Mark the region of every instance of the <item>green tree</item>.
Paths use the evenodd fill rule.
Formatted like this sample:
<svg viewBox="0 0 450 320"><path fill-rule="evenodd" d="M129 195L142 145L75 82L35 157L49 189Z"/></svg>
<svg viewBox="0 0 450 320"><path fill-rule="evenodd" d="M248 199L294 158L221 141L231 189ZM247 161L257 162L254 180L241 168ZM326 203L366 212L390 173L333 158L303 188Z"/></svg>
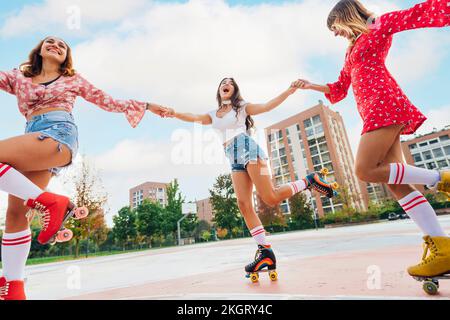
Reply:
<svg viewBox="0 0 450 320"><path fill-rule="evenodd" d="M291 213L290 218L290 227L298 230L312 228L314 227L313 210L310 205L309 201L304 193L298 193L289 199L289 204Z"/></svg>
<svg viewBox="0 0 450 320"><path fill-rule="evenodd" d="M259 210L258 214L261 221L264 226L269 230L274 231L273 229L281 229L287 226L285 217L281 210L280 205L273 207L268 206L258 195L259 201Z"/></svg>
<svg viewBox="0 0 450 320"><path fill-rule="evenodd" d="M145 237L149 246L154 236L161 234L165 210L159 203L155 203L147 199L142 202L142 204L137 207L136 212L136 227L139 234Z"/></svg>
<svg viewBox="0 0 450 320"><path fill-rule="evenodd" d="M114 237L119 244L121 245L123 250L125 250L127 243L133 239L137 236L136 223L135 225L136 219L136 213L129 208L131 207L125 207L120 209L117 215L113 217L113 221L114 225L113 230Z"/></svg>
<svg viewBox="0 0 450 320"><path fill-rule="evenodd" d="M221 175L216 179L212 189L209 190L211 197L211 202L215 215L213 220L219 229L233 230L233 228L242 226L239 214L239 210L232 183L231 174ZM231 236L233 236L231 232L226 233Z"/></svg>
<svg viewBox="0 0 450 320"><path fill-rule="evenodd" d="M86 158L83 158L80 169L76 171L75 176L71 178L74 184L75 192L75 204L78 206L84 206L89 210L89 214L86 219L78 220L70 219L67 226L74 234L73 240L75 243L75 256L79 257L79 251L80 241L88 238L93 234L97 233L97 239L100 240L104 237L99 235L106 229L106 225L104 217L104 211L103 207L106 203L108 198L96 169L90 164ZM100 229L98 233L96 229Z"/></svg>
<svg viewBox="0 0 450 320"><path fill-rule="evenodd" d="M177 229L177 222L183 217L182 210L182 205L185 200L180 191L179 186L177 179L169 184L166 190L167 196L167 205L162 213L161 228L164 235L172 234L172 236L175 236ZM183 220L182 227L186 225Z"/></svg>

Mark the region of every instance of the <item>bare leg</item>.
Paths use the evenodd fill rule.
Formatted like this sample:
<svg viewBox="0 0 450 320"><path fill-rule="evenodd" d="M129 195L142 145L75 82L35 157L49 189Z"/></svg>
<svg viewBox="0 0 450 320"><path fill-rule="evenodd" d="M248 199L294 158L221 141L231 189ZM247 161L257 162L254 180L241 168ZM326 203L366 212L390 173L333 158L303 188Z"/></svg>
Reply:
<svg viewBox="0 0 450 320"><path fill-rule="evenodd" d="M265 173L269 170L266 163L260 160L255 164L247 164L247 170L252 182L256 186L256 190L263 201L268 205L272 207L277 205L284 200L289 198L293 196L292 188L288 185L281 186L277 188L274 187L271 177Z"/></svg>
<svg viewBox="0 0 450 320"><path fill-rule="evenodd" d="M253 203L253 184L247 172L232 172L232 178L233 186L236 194L239 208L245 220L247 226L249 230L251 230L257 227L262 225L262 224L254 208Z"/></svg>
<svg viewBox="0 0 450 320"><path fill-rule="evenodd" d="M388 183L390 174L390 164L384 160L386 160L390 151L395 144L398 143L400 134L402 129L401 125L396 125L383 128L373 131L367 133L362 136L360 141L355 163L355 172L359 179L366 182L377 183ZM398 151L390 156L397 157L398 155Z"/></svg>
<svg viewBox="0 0 450 320"><path fill-rule="evenodd" d="M40 133L32 133L0 141L0 163L4 163L9 165L19 171L24 172L41 171L56 167L61 167L67 165L71 162L71 151L64 145L61 146L61 151L58 150L59 143L50 138L42 140L38 140Z"/></svg>

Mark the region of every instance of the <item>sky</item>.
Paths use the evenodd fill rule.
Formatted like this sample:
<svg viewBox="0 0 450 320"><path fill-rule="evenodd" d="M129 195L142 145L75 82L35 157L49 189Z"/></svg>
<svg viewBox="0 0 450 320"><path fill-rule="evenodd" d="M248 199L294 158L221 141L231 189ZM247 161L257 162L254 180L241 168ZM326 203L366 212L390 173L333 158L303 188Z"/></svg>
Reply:
<svg viewBox="0 0 450 320"><path fill-rule="evenodd" d="M205 113L216 108L215 95L220 79L231 76L236 79L246 100L254 103L265 102L280 94L297 78L305 78L317 83L335 82L342 66L347 44L345 39L335 38L326 26L326 17L337 0L270 1L206 0L174 1L127 0L52 0L30 1L19 0L0 2L0 70L7 71L19 66L41 39L49 35L61 36L72 48L76 70L94 84L116 98L154 102L172 107L181 112ZM53 192L71 193L70 178L83 155L98 171L99 178L109 196L108 207L108 223L121 207L128 205L128 189L146 181L169 182L177 177L187 201L206 198L218 174L230 172L220 145L211 134L211 130L172 119L160 119L148 113L136 129L130 127L122 114L108 113L79 98L73 111L80 133L80 154L75 160L75 166L53 180L49 188ZM389 69L409 97L429 119L419 132L424 133L450 124L448 91L450 63L450 45L449 28L407 31L396 35L387 63ZM298 91L275 111L255 117L261 144L265 148L263 128L315 105L320 99L329 105L324 96L315 92ZM15 97L1 92L0 103L3 111L0 118L0 140L22 134L26 121L18 111ZM343 116L354 154L356 151L362 126L351 92L347 99L331 107ZM363 3L377 14L409 7L420 1L400 1L368 0ZM6 195L0 194L0 220L5 217Z"/></svg>

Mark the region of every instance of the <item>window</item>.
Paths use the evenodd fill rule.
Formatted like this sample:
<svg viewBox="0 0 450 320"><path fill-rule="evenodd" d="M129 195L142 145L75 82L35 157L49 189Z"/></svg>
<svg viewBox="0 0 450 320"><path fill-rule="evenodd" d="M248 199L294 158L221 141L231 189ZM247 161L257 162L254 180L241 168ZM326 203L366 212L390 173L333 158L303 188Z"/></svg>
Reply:
<svg viewBox="0 0 450 320"><path fill-rule="evenodd" d="M311 119L307 119L305 120L304 121L304 126L305 128L312 127L312 124Z"/></svg>
<svg viewBox="0 0 450 320"><path fill-rule="evenodd" d="M420 154L414 154L413 156L414 162L421 162L422 160L422 158Z"/></svg>
<svg viewBox="0 0 450 320"><path fill-rule="evenodd" d="M450 155L450 146L444 146L444 150L446 155Z"/></svg>
<svg viewBox="0 0 450 320"><path fill-rule="evenodd" d="M328 153L324 153L326 154L322 154L322 160L323 162L327 162L331 161L330 154Z"/></svg>
<svg viewBox="0 0 450 320"><path fill-rule="evenodd" d="M300 133L301 129L299 124L298 124L296 125L297 131L299 131Z"/></svg>
<svg viewBox="0 0 450 320"><path fill-rule="evenodd" d="M318 155L318 148L315 146L314 146L310 148L311 155L313 156Z"/></svg>
<svg viewBox="0 0 450 320"><path fill-rule="evenodd" d="M328 151L328 149L327 144L323 144L319 146L319 149L321 153L329 152Z"/></svg>
<svg viewBox="0 0 450 320"><path fill-rule="evenodd" d="M317 115L312 118L313 122L315 125L320 124L321 124L321 120L319 115Z"/></svg>
<svg viewBox="0 0 450 320"><path fill-rule="evenodd" d="M447 135L443 135L445 136L440 136L439 138L441 142L448 141L449 140L449 136Z"/></svg>
<svg viewBox="0 0 450 320"><path fill-rule="evenodd" d="M268 141L271 142L272 142L272 135L270 135L272 134L268 135Z"/></svg>
<svg viewBox="0 0 450 320"><path fill-rule="evenodd" d="M437 161L437 164L440 169L448 167L447 160L439 160L441 161Z"/></svg>
<svg viewBox="0 0 450 320"><path fill-rule="evenodd" d="M318 144L325 142L326 140L324 136L321 137L317 139L317 143L320 143Z"/></svg>
<svg viewBox="0 0 450 320"><path fill-rule="evenodd" d="M316 156L312 158L313 165L319 165L321 164L321 160L319 156Z"/></svg>
<svg viewBox="0 0 450 320"><path fill-rule="evenodd" d="M432 150L435 158L439 158L444 156L444 154L441 148L436 148L438 149L434 149Z"/></svg>
<svg viewBox="0 0 450 320"><path fill-rule="evenodd" d="M284 156L286 153L284 146L283 148L279 149L279 152L280 156Z"/></svg>
<svg viewBox="0 0 450 320"><path fill-rule="evenodd" d="M409 149L412 150L417 148L417 144L411 144L413 145L409 145Z"/></svg>
<svg viewBox="0 0 450 320"><path fill-rule="evenodd" d="M432 170L437 168L436 164L434 163L436 162L429 162L431 163L427 163L426 165L428 169Z"/></svg>
<svg viewBox="0 0 450 320"><path fill-rule="evenodd" d="M420 143L419 146L422 147L426 147L428 144L428 142L422 142L424 143Z"/></svg>
<svg viewBox="0 0 450 320"><path fill-rule="evenodd" d="M330 206L331 204L331 202L329 198L325 197L321 197L322 206L325 207Z"/></svg>
<svg viewBox="0 0 450 320"><path fill-rule="evenodd" d="M430 146L431 144L435 144L438 143L438 140L437 139L429 141Z"/></svg>
<svg viewBox="0 0 450 320"><path fill-rule="evenodd" d="M307 130L306 128L306 133L307 137L313 136L314 135L314 131L313 128L308 128Z"/></svg>
<svg viewBox="0 0 450 320"><path fill-rule="evenodd" d="M315 130L316 134L318 134L323 133L324 129L323 131L323 127L324 126L320 125L316 127Z"/></svg>
<svg viewBox="0 0 450 320"><path fill-rule="evenodd" d="M433 158L430 151L425 151L424 153L423 151L423 156L425 160L431 160Z"/></svg>

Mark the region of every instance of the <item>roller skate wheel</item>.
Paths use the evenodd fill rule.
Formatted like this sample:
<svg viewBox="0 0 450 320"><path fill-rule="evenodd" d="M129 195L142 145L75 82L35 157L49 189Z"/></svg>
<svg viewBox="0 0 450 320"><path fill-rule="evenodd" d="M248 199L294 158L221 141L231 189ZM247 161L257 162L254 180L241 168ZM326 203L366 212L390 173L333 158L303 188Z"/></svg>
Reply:
<svg viewBox="0 0 450 320"><path fill-rule="evenodd" d="M66 242L71 240L73 236L73 232L72 231L68 229L64 229L64 230L59 231L56 238L56 242Z"/></svg>
<svg viewBox="0 0 450 320"><path fill-rule="evenodd" d="M272 271L274 272L270 272L269 275L271 281L277 281L278 279L278 275L276 271Z"/></svg>
<svg viewBox="0 0 450 320"><path fill-rule="evenodd" d="M322 168L320 172L321 175L326 176L329 174L329 170L326 168Z"/></svg>
<svg viewBox="0 0 450 320"><path fill-rule="evenodd" d="M88 209L85 207L80 207L75 209L74 215L77 220L83 219L87 217L89 213Z"/></svg>
<svg viewBox="0 0 450 320"><path fill-rule="evenodd" d="M259 280L259 275L256 273L250 275L250 279L252 283L257 283Z"/></svg>
<svg viewBox="0 0 450 320"><path fill-rule="evenodd" d="M339 189L339 184L336 182L335 182L330 185L332 189L336 190Z"/></svg>
<svg viewBox="0 0 450 320"><path fill-rule="evenodd" d="M438 288L439 288L434 282L430 281L425 281L423 285L423 289L427 294L432 295L436 295L438 292Z"/></svg>

